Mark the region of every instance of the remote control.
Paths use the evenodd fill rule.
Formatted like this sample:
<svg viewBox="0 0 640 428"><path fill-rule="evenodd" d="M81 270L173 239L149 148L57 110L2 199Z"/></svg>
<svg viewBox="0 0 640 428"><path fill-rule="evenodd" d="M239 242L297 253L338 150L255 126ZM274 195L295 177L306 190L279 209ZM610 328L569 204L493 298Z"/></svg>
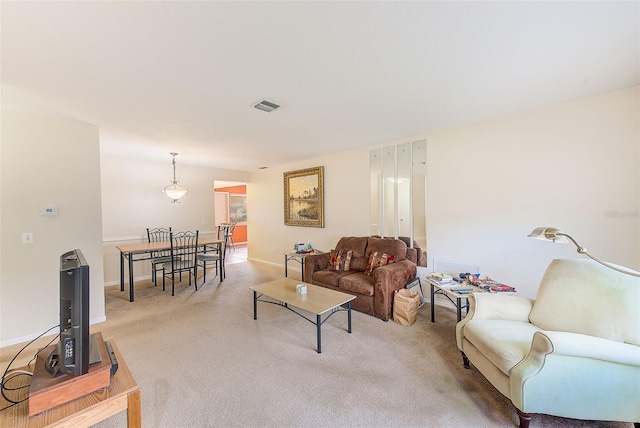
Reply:
<svg viewBox="0 0 640 428"><path fill-rule="evenodd" d="M114 351L110 342L109 341L105 341L105 346L107 350L111 364L111 376L112 376L117 372L118 366L118 362Z"/></svg>

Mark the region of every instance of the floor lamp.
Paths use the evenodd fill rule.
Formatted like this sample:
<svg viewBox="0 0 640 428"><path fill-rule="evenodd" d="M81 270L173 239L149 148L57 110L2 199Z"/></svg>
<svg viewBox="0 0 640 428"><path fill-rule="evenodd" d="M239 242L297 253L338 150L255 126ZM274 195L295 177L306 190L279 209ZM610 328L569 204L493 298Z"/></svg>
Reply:
<svg viewBox="0 0 640 428"><path fill-rule="evenodd" d="M578 243L574 238L558 229L549 227L537 227L527 237L544 240L549 240L558 243L568 243L570 240L577 248L577 252L585 255L599 263L609 268L625 274L637 277L640 277L640 272L624 269L605 262L588 253L587 249L578 244Z"/></svg>

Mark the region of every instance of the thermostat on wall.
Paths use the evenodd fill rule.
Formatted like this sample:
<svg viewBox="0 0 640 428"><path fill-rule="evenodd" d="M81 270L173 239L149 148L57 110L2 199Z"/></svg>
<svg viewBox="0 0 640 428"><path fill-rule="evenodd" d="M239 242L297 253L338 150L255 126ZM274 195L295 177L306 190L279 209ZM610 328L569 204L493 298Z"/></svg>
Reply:
<svg viewBox="0 0 640 428"><path fill-rule="evenodd" d="M48 205L46 206L42 206L40 212L41 216L57 216L58 214L58 210L57 206L52 206Z"/></svg>

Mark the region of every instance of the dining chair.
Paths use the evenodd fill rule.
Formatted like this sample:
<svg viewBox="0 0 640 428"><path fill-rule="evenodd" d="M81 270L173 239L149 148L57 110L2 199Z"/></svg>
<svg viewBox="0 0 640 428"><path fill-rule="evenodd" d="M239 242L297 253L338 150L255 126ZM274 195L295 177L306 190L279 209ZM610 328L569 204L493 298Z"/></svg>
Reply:
<svg viewBox="0 0 640 428"><path fill-rule="evenodd" d="M217 239L222 240L226 243L229 227L230 225L227 223L220 223L217 228ZM225 252L227 246L225 244Z"/></svg>
<svg viewBox="0 0 640 428"><path fill-rule="evenodd" d="M225 251L231 247L235 250L233 243L232 237L235 227L235 223L221 223L218 227L218 239L225 240Z"/></svg>
<svg viewBox="0 0 640 428"><path fill-rule="evenodd" d="M197 269L200 264L203 268L203 285L206 281L207 263L215 263L216 275L220 274L220 282L223 282L226 274L225 269L225 254L226 250L225 241L221 239L221 242L216 245L212 252L208 250L209 245L205 246L203 253L198 253L196 257L197 262L196 265L196 278L197 276Z"/></svg>
<svg viewBox="0 0 640 428"><path fill-rule="evenodd" d="M236 224L237 223L231 223L228 230L227 234L227 238L225 244L226 245L227 245L235 251L235 247L233 241L233 235L235 230Z"/></svg>
<svg viewBox="0 0 640 428"><path fill-rule="evenodd" d="M165 279L170 277L172 288L172 297L175 292L176 273L179 275L178 281L182 281L182 273L185 272L189 275L189 285L191 285L191 278L193 275L196 292L197 291L196 270L196 259L198 244L198 239L199 231L196 230L195 232L187 231L186 232L170 233L170 260L162 264L163 278L163 292L165 289Z"/></svg>
<svg viewBox="0 0 640 428"><path fill-rule="evenodd" d="M151 253L151 259L150 259L152 270L152 281L156 287L157 285L157 272L162 271L162 264L171 260L170 250L164 250L162 251L155 251ZM166 242L170 241L171 227L167 228L146 228L149 243L158 242Z"/></svg>

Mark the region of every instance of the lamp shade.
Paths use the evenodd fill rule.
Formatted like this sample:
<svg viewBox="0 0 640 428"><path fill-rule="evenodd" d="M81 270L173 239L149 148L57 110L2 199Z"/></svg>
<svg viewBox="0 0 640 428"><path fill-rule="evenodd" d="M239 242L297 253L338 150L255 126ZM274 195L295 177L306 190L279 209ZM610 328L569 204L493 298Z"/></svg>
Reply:
<svg viewBox="0 0 640 428"><path fill-rule="evenodd" d="M164 192L168 197L174 201L177 201L187 195L188 191L187 187L182 186L177 183L175 183L165 187Z"/></svg>
<svg viewBox="0 0 640 428"><path fill-rule="evenodd" d="M556 243L567 243L570 241L564 236L557 233L562 231L558 229L550 227L537 227L526 237L533 238L543 240L549 240Z"/></svg>
<svg viewBox="0 0 640 428"><path fill-rule="evenodd" d="M188 189L184 186L180 185L176 178L176 172L175 174L176 166L175 157L178 153L172 152L170 153L173 157L172 163L173 167L173 179L170 185L166 186L163 191L166 196L170 198L172 203L178 203L180 199L187 195Z"/></svg>

